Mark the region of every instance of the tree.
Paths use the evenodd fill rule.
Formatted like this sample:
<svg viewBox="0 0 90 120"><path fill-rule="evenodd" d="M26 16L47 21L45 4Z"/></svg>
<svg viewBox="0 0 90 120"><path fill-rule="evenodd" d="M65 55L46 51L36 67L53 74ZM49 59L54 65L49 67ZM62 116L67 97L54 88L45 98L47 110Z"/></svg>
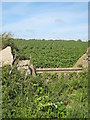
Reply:
<svg viewBox="0 0 90 120"><path fill-rule="evenodd" d="M83 40L79 39L76 41L83 42L81 41Z"/></svg>
<svg viewBox="0 0 90 120"><path fill-rule="evenodd" d="M13 47L13 43L14 44L12 40L13 38L12 39L13 35L10 31L9 33L4 32L1 36L0 34L0 38L2 39L2 49L7 48L5 47L9 46Z"/></svg>

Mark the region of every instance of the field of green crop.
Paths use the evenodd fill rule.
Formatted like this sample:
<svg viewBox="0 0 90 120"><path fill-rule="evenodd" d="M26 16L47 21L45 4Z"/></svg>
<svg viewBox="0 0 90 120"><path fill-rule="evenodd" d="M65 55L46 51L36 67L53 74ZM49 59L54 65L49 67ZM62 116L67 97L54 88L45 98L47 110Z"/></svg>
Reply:
<svg viewBox="0 0 90 120"><path fill-rule="evenodd" d="M50 68L54 68L69 67L73 67L73 66L80 57L86 52L88 45L88 43L86 42L75 41L71 40L72 41L56 40L14 40L14 42L16 46L19 50L17 53L20 59L29 59L31 55L31 61L37 69L39 67L43 68L47 67Z"/></svg>
<svg viewBox="0 0 90 120"><path fill-rule="evenodd" d="M11 68L10 66L4 66L2 70L2 114L3 118L23 118L21 119L28 118L40 118L38 119L45 118L49 118L53 119L54 118L58 119L63 118L88 118L88 73L86 69L83 73L71 73L64 75L63 72L59 78L57 74L58 73L51 74L49 73L39 74L35 77L28 75L26 79L25 76L25 72L20 73L17 68L15 64L14 63L12 73L10 74L9 75ZM43 40L20 40L12 39L13 42L5 40L3 46L4 48L9 45L11 45L12 49L12 53L15 54L15 49L17 53L17 59L29 59L30 55L31 57L31 61L34 65L36 67L52 67L50 68L59 67L72 67L76 62L86 51L88 46L87 42L76 41L70 40L72 41L61 41L47 40L49 41Z"/></svg>

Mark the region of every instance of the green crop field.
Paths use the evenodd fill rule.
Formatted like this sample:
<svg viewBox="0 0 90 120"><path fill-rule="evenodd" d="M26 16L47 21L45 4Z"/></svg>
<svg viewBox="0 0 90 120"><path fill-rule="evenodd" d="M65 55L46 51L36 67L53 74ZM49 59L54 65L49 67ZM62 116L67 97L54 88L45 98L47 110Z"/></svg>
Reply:
<svg viewBox="0 0 90 120"><path fill-rule="evenodd" d="M36 78L31 75L29 75L25 78L26 73L24 72L21 73L17 68L16 64L15 64L11 73L9 75L11 68L12 70L11 66L4 66L2 69L2 114L3 118L34 118L49 118L53 119L54 118L58 119L63 118L88 118L88 73L86 68L84 72L80 73L72 73L66 74L66 76L63 72L59 77L57 73L51 74L49 73L37 74ZM73 66L76 62L86 51L88 46L88 42L76 41L72 41L74 40L68 41L60 40L56 41L52 40L22 40L10 39L10 41L4 41L3 47L5 47L9 45L11 45L13 54L17 53L17 59L29 59L30 55L31 57L31 63L33 63L36 68L41 67L49 67L53 68L64 67L73 67Z"/></svg>
<svg viewBox="0 0 90 120"><path fill-rule="evenodd" d="M16 46L19 50L17 53L20 59L29 59L31 55L31 61L37 69L38 67L45 68L45 67L52 68L56 68L69 67L73 67L73 66L76 62L86 51L88 46L88 42L75 41L71 40L72 41L58 40L14 40L14 42Z"/></svg>

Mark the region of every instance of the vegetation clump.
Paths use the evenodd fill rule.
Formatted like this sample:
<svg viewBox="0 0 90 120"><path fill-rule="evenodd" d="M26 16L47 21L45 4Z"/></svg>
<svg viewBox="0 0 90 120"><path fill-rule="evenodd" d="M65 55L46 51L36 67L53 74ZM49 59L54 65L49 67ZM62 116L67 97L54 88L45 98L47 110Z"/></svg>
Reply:
<svg viewBox="0 0 90 120"><path fill-rule="evenodd" d="M58 78L57 74L52 74L46 73L42 76L43 75L39 74L35 78L29 75L26 79L24 79L25 73L20 73L14 65L14 67L11 75L9 75L9 72L11 68L10 66L6 66L3 68L2 77L2 108L3 118L88 118L88 74L87 72L76 74L78 73L71 73L67 75L61 74L60 78ZM48 84L46 81L48 78Z"/></svg>

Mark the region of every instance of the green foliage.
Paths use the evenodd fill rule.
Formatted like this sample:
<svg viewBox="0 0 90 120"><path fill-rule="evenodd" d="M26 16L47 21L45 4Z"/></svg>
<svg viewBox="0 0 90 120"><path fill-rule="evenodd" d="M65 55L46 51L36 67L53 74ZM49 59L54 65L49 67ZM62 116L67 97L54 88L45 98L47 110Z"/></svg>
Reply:
<svg viewBox="0 0 90 120"><path fill-rule="evenodd" d="M4 34L0 35L0 39L2 40L0 47L1 48L3 49L7 47L8 46L10 46L12 50L12 53L14 56L17 51L18 53L18 48L17 47L14 43L14 39L15 40L12 36L14 36L10 33L5 33L7 32L3 33ZM17 54L17 56L18 56L18 55Z"/></svg>
<svg viewBox="0 0 90 120"><path fill-rule="evenodd" d="M7 48L5 47L9 46L13 47L13 42L11 42L12 36L12 34L10 33L5 33L7 32L4 33L1 35L0 36L2 40L2 49Z"/></svg>
<svg viewBox="0 0 90 120"><path fill-rule="evenodd" d="M82 40L80 39L76 40L79 42L82 42Z"/></svg>
<svg viewBox="0 0 90 120"><path fill-rule="evenodd" d="M82 68L83 66L84 65L80 64L77 66Z"/></svg>
<svg viewBox="0 0 90 120"><path fill-rule="evenodd" d="M12 42L14 42L14 44L18 49L18 53L17 53L20 59L29 59L31 55L31 61L37 69L38 67L45 68L45 67L52 68L69 67L72 67L77 61L86 51L88 46L88 42L72 41L74 40L69 41L61 40L23 40L17 39L16 41L16 39Z"/></svg>
<svg viewBox="0 0 90 120"><path fill-rule="evenodd" d="M87 118L88 116L88 74L87 72L83 73L78 73L80 74L75 73L65 74L62 73L59 79L57 74L52 74L46 73L42 75L38 74L35 78L29 75L26 80L24 79L25 73L20 73L14 65L14 68L11 75L9 75L9 72L11 68L10 66L5 66L2 71L2 108L3 118L57 118ZM48 79L48 83L47 81Z"/></svg>
<svg viewBox="0 0 90 120"><path fill-rule="evenodd" d="M16 67L17 66L12 66L14 67L11 75L9 72L12 68L9 66L4 66L2 70L2 108L3 118L57 118L87 118L88 116L88 74L87 72L81 73L71 73L63 74L65 73L60 74L60 79L57 74L44 73L42 76L42 74L38 74L35 78L30 75L25 79L25 73L20 73ZM87 42L76 41L70 40L72 41L67 41L59 40L61 41L47 40L49 41L43 40L26 40L28 41L23 40L19 40L8 38L4 38L5 42L4 41L4 46L10 45L12 48L13 55L16 51L17 56L21 59L29 59L31 56L31 61L34 65L36 67L49 67L53 68L57 67L71 67L75 64L79 57L80 57L86 52L87 46Z"/></svg>

